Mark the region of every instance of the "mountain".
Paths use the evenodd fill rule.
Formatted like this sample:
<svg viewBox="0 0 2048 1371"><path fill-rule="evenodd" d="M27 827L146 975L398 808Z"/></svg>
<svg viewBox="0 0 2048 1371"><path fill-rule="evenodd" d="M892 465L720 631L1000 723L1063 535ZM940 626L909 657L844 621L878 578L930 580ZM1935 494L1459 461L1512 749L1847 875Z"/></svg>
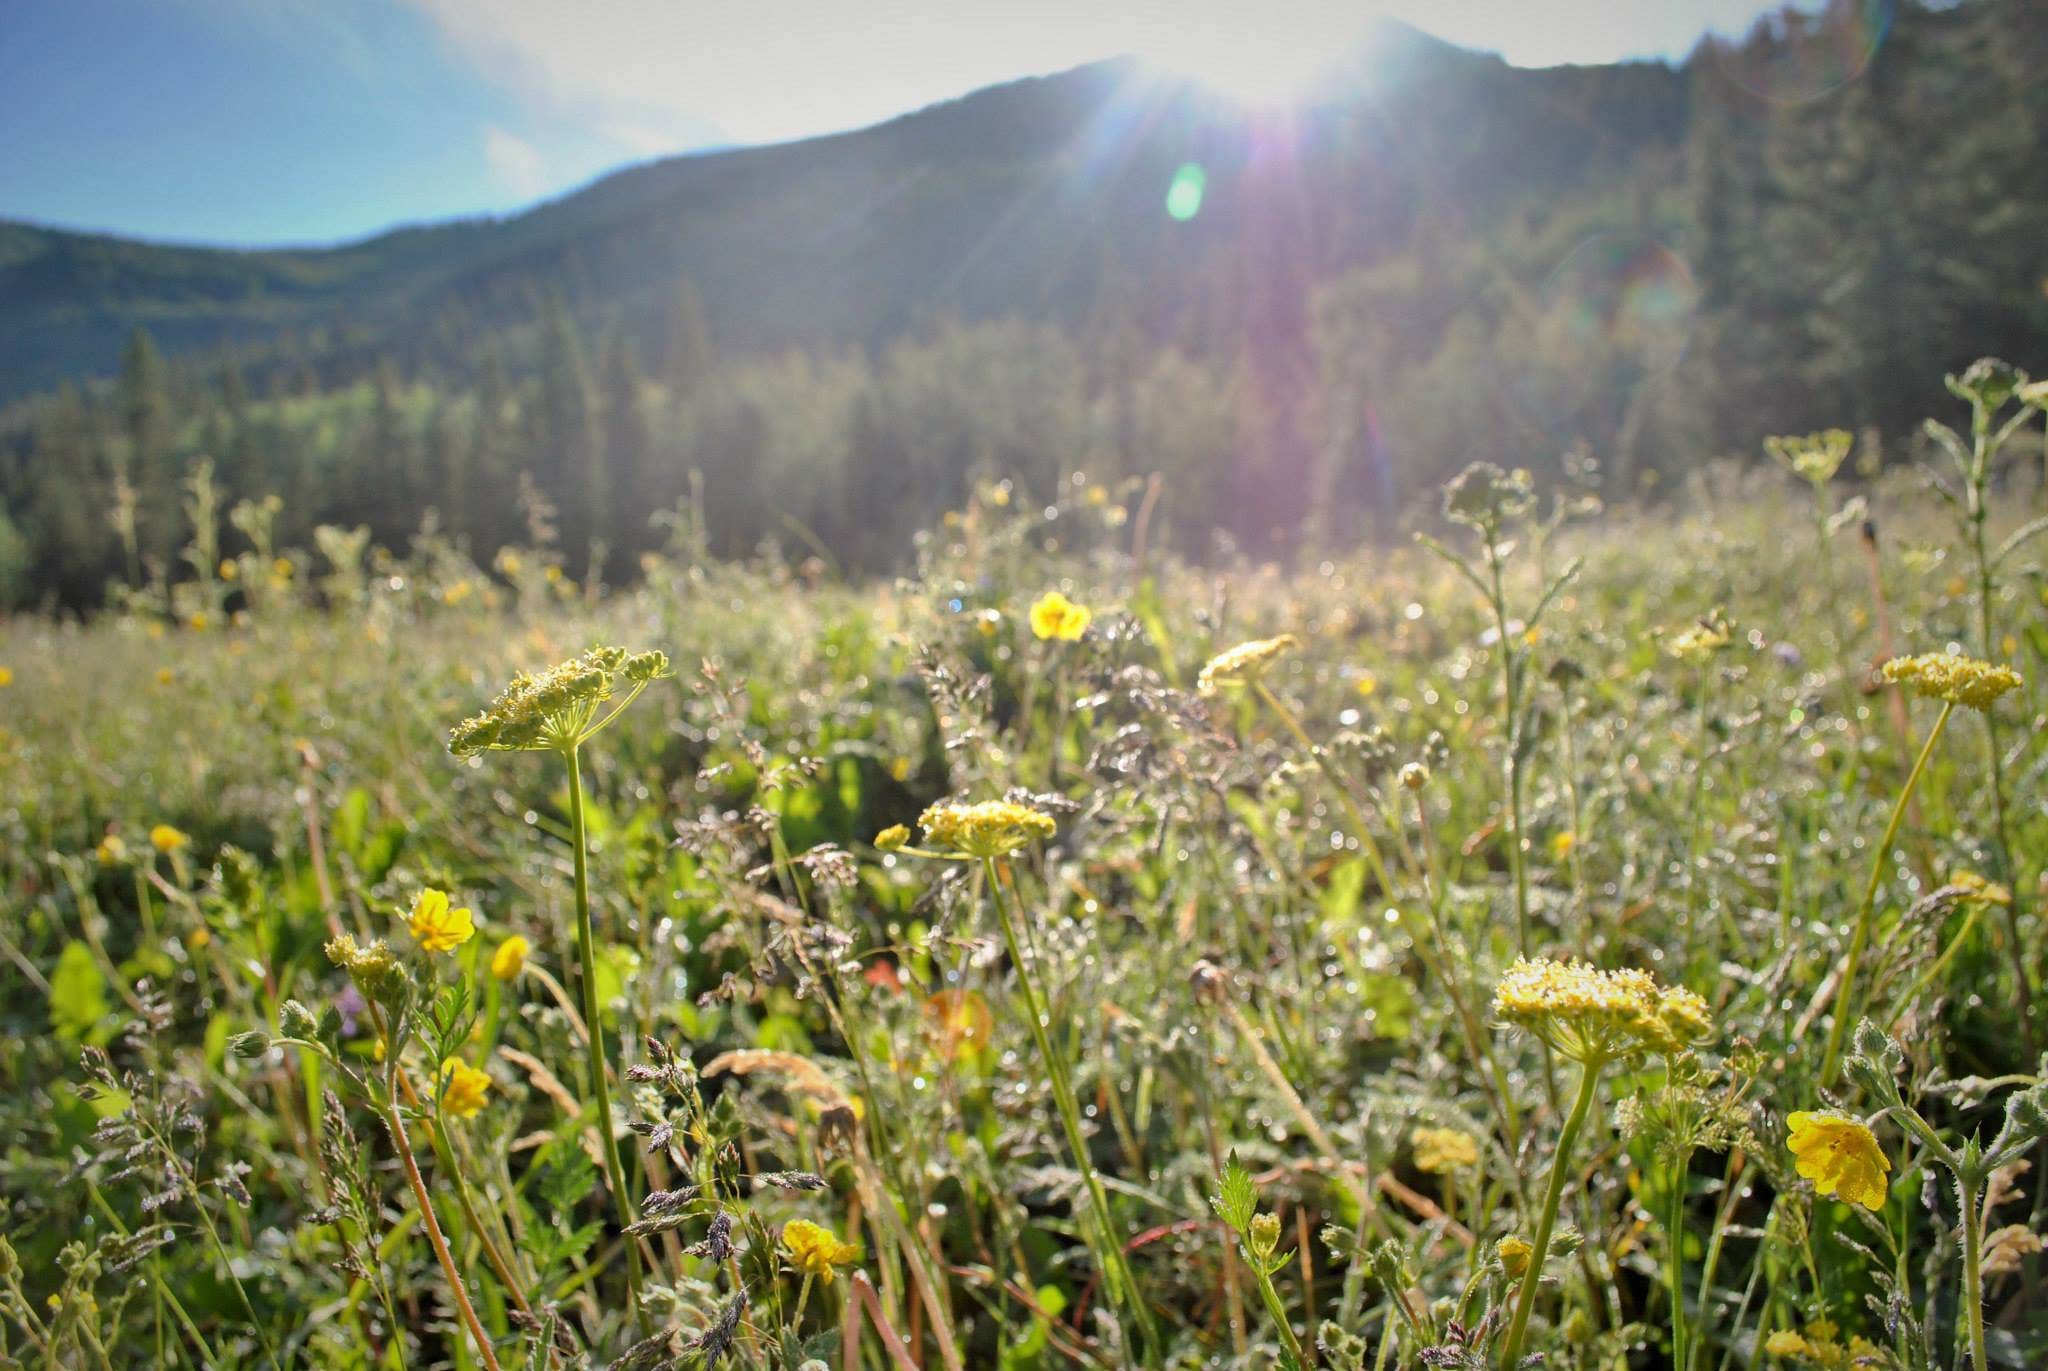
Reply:
<svg viewBox="0 0 2048 1371"><path fill-rule="evenodd" d="M128 333L142 325L171 354L233 348L327 357L398 351L425 361L427 325L450 312L485 328L531 318L535 288L562 290L585 323L607 318L649 337L675 281L693 282L720 342L742 350L888 340L933 317L1079 320L1111 277L1162 326L1207 293L1263 219L1283 215L1316 278L1398 251L1420 220L1441 226L1485 223L1529 199L1565 197L1615 182L1647 150L1674 147L1686 125L1686 79L1656 63L1598 69L1520 70L1389 23L1348 62L1326 96L1298 115L1254 117L1201 89L1120 60L990 89L856 132L786 145L676 157L632 168L514 217L407 228L334 249L238 251L165 245L0 222L0 399L111 370ZM1163 208L1177 169L1192 162L1207 178L1199 214L1178 223Z"/></svg>

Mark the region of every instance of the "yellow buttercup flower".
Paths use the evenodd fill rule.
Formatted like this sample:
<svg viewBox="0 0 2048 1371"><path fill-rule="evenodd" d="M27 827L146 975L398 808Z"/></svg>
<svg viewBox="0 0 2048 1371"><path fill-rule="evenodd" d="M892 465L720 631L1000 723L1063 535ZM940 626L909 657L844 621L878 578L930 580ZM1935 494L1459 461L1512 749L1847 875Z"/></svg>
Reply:
<svg viewBox="0 0 2048 1371"><path fill-rule="evenodd" d="M2011 668L1952 653L1931 653L1887 661L1881 669L1885 679L1926 697L1985 711L2001 696L2023 684L2023 677Z"/></svg>
<svg viewBox="0 0 2048 1371"><path fill-rule="evenodd" d="M1238 645L1212 658L1202 669L1198 678L1198 690L1203 696L1213 695L1219 687L1226 685L1249 684L1260 678L1270 666L1282 656L1300 646L1293 634L1283 634L1272 638L1249 641Z"/></svg>
<svg viewBox="0 0 2048 1371"><path fill-rule="evenodd" d="M1504 1272L1511 1278L1518 1279L1526 1273L1533 1254L1533 1247L1528 1241L1520 1237L1510 1236L1499 1241L1495 1250Z"/></svg>
<svg viewBox="0 0 2048 1371"><path fill-rule="evenodd" d="M1092 619L1092 612L1084 606L1070 600L1056 589L1044 595L1030 607L1029 618L1033 633L1041 640L1079 641Z"/></svg>
<svg viewBox="0 0 2048 1371"><path fill-rule="evenodd" d="M448 894L437 889L422 889L416 898L409 917L409 931L424 950L431 952L449 952L465 943L474 935L475 927L471 911L467 907L451 908Z"/></svg>
<svg viewBox="0 0 2048 1371"><path fill-rule="evenodd" d="M443 1063L441 1103L444 1110L461 1118L472 1118L484 1108L492 1081L484 1071L469 1066L458 1059L451 1058Z"/></svg>
<svg viewBox="0 0 2048 1371"><path fill-rule="evenodd" d="M918 820L928 842L939 851L977 858L1001 857L1017 850L1034 839L1050 839L1058 829L1052 817L1030 807L1007 801L992 801L970 804L947 801L930 806Z"/></svg>
<svg viewBox="0 0 2048 1371"><path fill-rule="evenodd" d="M150 830L150 842L157 852L167 855L177 851L188 845L190 840L187 834L168 824L159 823Z"/></svg>
<svg viewBox="0 0 2048 1371"><path fill-rule="evenodd" d="M1675 1052L1712 1032L1711 1013L1703 998L1686 988L1661 986L1651 974L1638 970L1604 971L1585 963L1523 959L1512 965L1497 987L1492 1007L1505 1020L1530 1032L1567 1058L1590 1065L1645 1051Z"/></svg>
<svg viewBox="0 0 2048 1371"><path fill-rule="evenodd" d="M830 1284L834 1278L834 1267L853 1263L859 1257L859 1249L842 1241L829 1229L807 1220L798 1219L787 1222L782 1232L783 1244L794 1266L806 1275Z"/></svg>
<svg viewBox="0 0 2048 1371"><path fill-rule="evenodd" d="M517 978L523 970L530 952L531 945L528 939L521 935L514 934L503 941L493 955L490 967L492 975L501 982L508 982Z"/></svg>
<svg viewBox="0 0 2048 1371"><path fill-rule="evenodd" d="M1416 1167L1426 1173L1443 1175L1475 1167L1481 1159L1477 1139L1457 1129L1437 1127L1424 1127L1413 1130L1410 1139Z"/></svg>
<svg viewBox="0 0 2048 1371"><path fill-rule="evenodd" d="M1876 1210L1885 1204L1890 1163L1871 1130L1859 1121L1830 1113L1795 1111L1788 1116L1788 1147L1795 1156L1798 1175L1814 1182L1816 1192Z"/></svg>

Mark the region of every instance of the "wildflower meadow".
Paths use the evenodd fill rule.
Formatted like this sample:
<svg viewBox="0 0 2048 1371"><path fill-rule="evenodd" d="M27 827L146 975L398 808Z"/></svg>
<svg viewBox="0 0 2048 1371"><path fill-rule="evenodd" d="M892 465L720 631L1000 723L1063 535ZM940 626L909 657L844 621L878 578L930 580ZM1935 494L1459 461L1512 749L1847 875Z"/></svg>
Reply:
<svg viewBox="0 0 2048 1371"><path fill-rule="evenodd" d="M275 505L221 510L202 467L185 488L191 577L134 581L88 621L21 615L0 628L0 1366L948 1371L1479 1368L2014 1368L2046 1366L2048 748L2048 386L1988 358L1960 373L1911 454L1839 431L1775 439L1755 462L1702 466L1657 506L1605 502L1588 461L1541 486L1509 458L1472 464L1397 538L1324 541L1289 564L1182 559L1150 525L1157 485L987 480L910 548L898 580L842 576L824 559L721 558L687 508L629 586L577 581L544 539L479 564L431 529L400 551L325 525L309 550L270 545Z"/></svg>

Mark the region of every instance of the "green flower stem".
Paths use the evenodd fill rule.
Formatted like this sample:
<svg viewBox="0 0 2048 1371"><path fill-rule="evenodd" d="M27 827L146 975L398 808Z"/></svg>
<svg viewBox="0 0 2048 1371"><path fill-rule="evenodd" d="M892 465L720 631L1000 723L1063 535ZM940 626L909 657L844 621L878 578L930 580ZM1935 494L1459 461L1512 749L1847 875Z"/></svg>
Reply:
<svg viewBox="0 0 2048 1371"><path fill-rule="evenodd" d="M590 910L585 809L578 748L571 746L562 752L568 773L577 930L590 1091L596 1103L607 1182L622 1229L637 1220L625 1183L624 1170L614 1130L607 1079L606 1056L596 973L593 929ZM641 1273L638 1243L629 1237L627 1242L629 1302L639 1310Z"/></svg>
<svg viewBox="0 0 2048 1371"><path fill-rule="evenodd" d="M1074 1162L1084 1181L1094 1213L1097 1240L1092 1246L1113 1299L1130 1313L1138 1329L1147 1367L1161 1367L1162 1346L1151 1312L1135 1282L1116 1231L1106 1193L1091 1162L1079 1119L1079 1108L1063 1061L1054 1051L1045 1028L1048 1013L1032 979L1002 887L996 860L985 856L982 861L1003 936L1022 991L1034 1043L1047 1068L1056 1105Z"/></svg>
<svg viewBox="0 0 2048 1371"><path fill-rule="evenodd" d="M1667 1275L1671 1305L1673 1368L1687 1368L1690 1362L1690 1340L1684 1297L1684 1247L1686 1182L1689 1176L1689 1160L1680 1160L1675 1164L1667 1223Z"/></svg>
<svg viewBox="0 0 2048 1371"><path fill-rule="evenodd" d="M1911 798L1955 707L1953 702L1945 702L1896 800L1874 858L1857 914L1840 981L1835 994L1836 1006L1823 1057L1819 1081L1824 1087L1833 1083L1846 1026L1853 1011L1853 985L1868 938L1877 890L1889 861L1889 856Z"/></svg>
<svg viewBox="0 0 2048 1371"><path fill-rule="evenodd" d="M1990 1371L1986 1348L1983 1312L1982 1272L1983 1222L1980 1182L1958 1171L1955 1177L1960 1206L1964 1245L1962 1301L1968 1334L1972 1364L1976 1371Z"/></svg>
<svg viewBox="0 0 2048 1371"><path fill-rule="evenodd" d="M1543 1205L1532 1241L1532 1249L1503 1347L1502 1371L1515 1371L1546 1258L1569 1167L1571 1152L1594 1102L1601 1066L1597 1059L1582 1064L1578 1091L1564 1124L1553 1159Z"/></svg>
<svg viewBox="0 0 2048 1371"><path fill-rule="evenodd" d="M1282 1342L1281 1362L1286 1371L1303 1371L1307 1364L1302 1348L1290 1324L1285 1306L1273 1284L1264 1264L1247 1247L1246 1260L1253 1272L1258 1289L1270 1319L1277 1329Z"/></svg>

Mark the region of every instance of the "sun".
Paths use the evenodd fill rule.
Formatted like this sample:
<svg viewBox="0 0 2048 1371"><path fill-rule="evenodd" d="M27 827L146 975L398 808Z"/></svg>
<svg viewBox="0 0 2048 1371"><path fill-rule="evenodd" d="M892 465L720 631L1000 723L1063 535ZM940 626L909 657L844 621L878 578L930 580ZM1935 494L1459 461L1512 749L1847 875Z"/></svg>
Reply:
<svg viewBox="0 0 2048 1371"><path fill-rule="evenodd" d="M1259 10L1254 21L1225 23L1223 14L1190 12L1185 26L1153 35L1140 55L1157 69L1197 82L1243 105L1265 108L1285 107L1307 101L1360 48L1375 17L1369 6L1332 4L1327 0L1294 0Z"/></svg>

